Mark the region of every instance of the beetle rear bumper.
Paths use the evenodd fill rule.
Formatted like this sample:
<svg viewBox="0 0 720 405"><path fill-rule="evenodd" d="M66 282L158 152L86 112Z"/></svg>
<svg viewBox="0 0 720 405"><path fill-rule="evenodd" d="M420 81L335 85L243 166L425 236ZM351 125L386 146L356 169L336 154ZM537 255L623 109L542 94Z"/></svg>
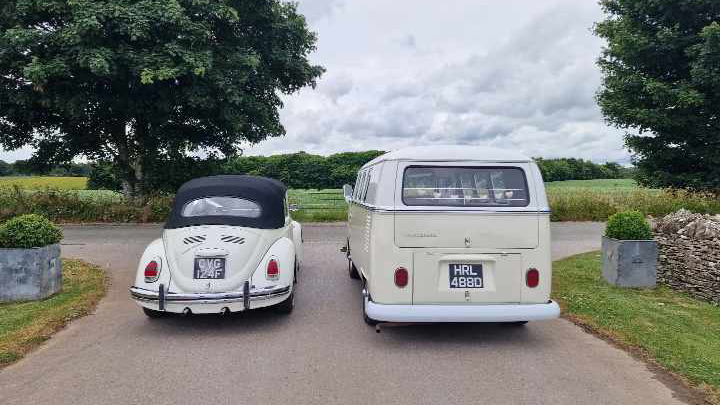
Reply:
<svg viewBox="0 0 720 405"><path fill-rule="evenodd" d="M164 294L164 311L182 313L187 307L194 313L220 313L226 308L232 312L274 305L281 302L291 294L291 287L287 285L274 285L262 288L250 288L247 297L243 291L216 293L173 293L169 292ZM132 286L130 290L131 298L141 306L160 311L161 294L157 291L148 290Z"/></svg>
<svg viewBox="0 0 720 405"><path fill-rule="evenodd" d="M374 320L384 322L506 322L533 321L557 318L561 312L557 303L553 301L542 304L504 304L450 305L394 305L378 304L368 300L366 304L367 316Z"/></svg>

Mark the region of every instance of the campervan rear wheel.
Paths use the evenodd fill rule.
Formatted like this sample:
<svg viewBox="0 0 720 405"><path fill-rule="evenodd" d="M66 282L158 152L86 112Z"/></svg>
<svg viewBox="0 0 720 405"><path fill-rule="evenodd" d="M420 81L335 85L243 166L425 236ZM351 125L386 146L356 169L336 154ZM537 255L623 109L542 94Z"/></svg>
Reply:
<svg viewBox="0 0 720 405"><path fill-rule="evenodd" d="M364 322L368 325L371 326L375 326L381 322L379 322L371 318L367 315L366 302L366 297L364 296L368 295L368 300L369 298L369 292L368 294L365 284L363 287L362 301L363 315Z"/></svg>
<svg viewBox="0 0 720 405"><path fill-rule="evenodd" d="M352 261L353 260L348 259L348 269L349 275L351 279L359 279L360 277L359 273L356 267Z"/></svg>

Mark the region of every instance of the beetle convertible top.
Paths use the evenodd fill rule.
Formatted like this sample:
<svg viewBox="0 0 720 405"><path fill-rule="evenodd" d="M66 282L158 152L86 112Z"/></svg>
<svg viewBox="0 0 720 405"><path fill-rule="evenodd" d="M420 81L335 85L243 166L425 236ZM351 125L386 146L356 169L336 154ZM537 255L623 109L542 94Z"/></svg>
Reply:
<svg viewBox="0 0 720 405"><path fill-rule="evenodd" d="M173 229L190 226L203 225L224 225L239 226L262 229L277 229L283 227L285 223L285 196L287 188L282 182L264 177L245 175L218 175L193 179L182 185L177 192L171 212L165 225L165 229ZM184 212L188 204L209 197L233 197L249 201L254 206L259 207L259 214L252 216L243 216L216 214L187 216Z"/></svg>

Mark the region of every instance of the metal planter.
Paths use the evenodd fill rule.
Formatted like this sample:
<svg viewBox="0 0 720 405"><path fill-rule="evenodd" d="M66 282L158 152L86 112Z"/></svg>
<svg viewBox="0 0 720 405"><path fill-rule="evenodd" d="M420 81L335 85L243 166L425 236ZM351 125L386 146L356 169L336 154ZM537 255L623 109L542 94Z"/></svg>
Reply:
<svg viewBox="0 0 720 405"><path fill-rule="evenodd" d="M35 300L43 299L59 291L62 287L62 266L60 258L60 244L54 244L43 247L27 249L0 249L0 303Z"/></svg>
<svg viewBox="0 0 720 405"><path fill-rule="evenodd" d="M603 236L602 241L603 265L603 276L605 280L614 285L624 287L650 288L655 287L657 280L657 267L658 249L655 240L617 240Z"/></svg>

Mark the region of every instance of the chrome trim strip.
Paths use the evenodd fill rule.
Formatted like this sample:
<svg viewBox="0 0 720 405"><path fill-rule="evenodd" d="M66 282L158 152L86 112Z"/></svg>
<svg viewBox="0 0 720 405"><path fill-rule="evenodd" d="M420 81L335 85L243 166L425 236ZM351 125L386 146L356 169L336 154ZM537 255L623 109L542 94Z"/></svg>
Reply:
<svg viewBox="0 0 720 405"><path fill-rule="evenodd" d="M165 294L165 304L213 304L239 302L245 302L245 295L241 292L229 292L225 293L178 293L180 294L168 293ZM265 300L286 294L290 292L290 286L282 285L275 285L262 288L250 289L249 298L250 301L256 301ZM152 291L133 286L130 289L131 298L137 301L146 302L158 302L160 298L160 294L156 291Z"/></svg>
<svg viewBox="0 0 720 405"><path fill-rule="evenodd" d="M352 201L351 204L356 204L372 212L383 213L465 213L463 214L472 213L499 214L551 214L551 210L548 208L536 209L538 208L513 210L495 210L486 208L466 209L461 208L457 209L449 209L446 207L440 207L437 209L433 209L425 207L412 208L406 207L399 209L393 207L383 206L376 206L369 204Z"/></svg>

